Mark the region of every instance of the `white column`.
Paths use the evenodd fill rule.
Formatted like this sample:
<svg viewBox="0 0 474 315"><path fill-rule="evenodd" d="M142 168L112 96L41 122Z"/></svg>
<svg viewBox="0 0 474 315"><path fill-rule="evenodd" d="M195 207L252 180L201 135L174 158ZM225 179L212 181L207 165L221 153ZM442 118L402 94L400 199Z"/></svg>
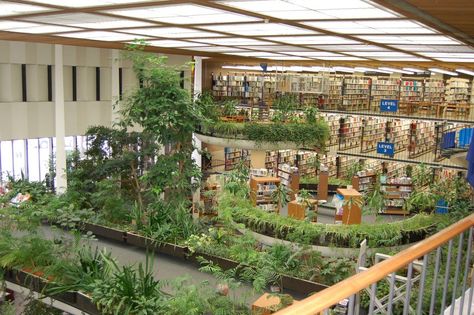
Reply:
<svg viewBox="0 0 474 315"><path fill-rule="evenodd" d="M63 45L55 45L55 88L54 86L55 94L55 125L56 147L56 193L61 194L67 190L66 164L65 139L65 116L64 93L63 66Z"/></svg>
<svg viewBox="0 0 474 315"><path fill-rule="evenodd" d="M194 57L195 64L194 65L194 82L193 97L195 100L202 91L202 57ZM202 157L200 151L202 148L202 144L200 140L193 134L192 140L196 150L194 150L192 154L192 158L197 166L200 168L202 167ZM198 202L200 199L200 190L198 189L193 197L193 202Z"/></svg>
<svg viewBox="0 0 474 315"><path fill-rule="evenodd" d="M118 103L120 95L119 86L119 51L116 49L112 49L111 52L111 91L112 121L112 125L118 122L119 118L119 105Z"/></svg>

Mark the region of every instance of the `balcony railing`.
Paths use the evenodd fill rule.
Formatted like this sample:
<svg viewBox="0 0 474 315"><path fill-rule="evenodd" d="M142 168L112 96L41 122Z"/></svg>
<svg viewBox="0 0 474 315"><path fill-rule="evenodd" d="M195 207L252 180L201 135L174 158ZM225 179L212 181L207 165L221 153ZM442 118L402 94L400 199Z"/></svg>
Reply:
<svg viewBox="0 0 474 315"><path fill-rule="evenodd" d="M354 315L361 314L415 314L470 315L474 313L473 301L474 279L473 270L472 253L474 214L473 214L432 236L393 256L375 255L376 263L370 268L363 270L351 277L290 306L275 314L281 315L342 314ZM380 258L384 261L377 262Z"/></svg>

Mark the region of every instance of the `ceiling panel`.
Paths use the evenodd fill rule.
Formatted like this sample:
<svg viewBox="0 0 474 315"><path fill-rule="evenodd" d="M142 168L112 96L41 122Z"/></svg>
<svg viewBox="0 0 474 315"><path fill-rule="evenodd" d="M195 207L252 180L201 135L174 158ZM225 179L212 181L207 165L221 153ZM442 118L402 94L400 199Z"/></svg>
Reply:
<svg viewBox="0 0 474 315"><path fill-rule="evenodd" d="M44 7L33 5L17 3L10 2L4 1L0 1L0 16L13 16L21 14L35 13L49 11L53 11L52 9Z"/></svg>
<svg viewBox="0 0 474 315"><path fill-rule="evenodd" d="M178 27L157 27L155 28L141 28L122 30L121 32L144 35L160 37L171 38L195 38L216 37L220 37L225 36L221 34L205 31L201 31L193 29L184 28Z"/></svg>
<svg viewBox="0 0 474 315"><path fill-rule="evenodd" d="M356 41L340 37L334 36L282 36L280 37L264 37L264 39L272 40L286 43L295 44L313 45L318 44L356 44L361 43Z"/></svg>
<svg viewBox="0 0 474 315"><path fill-rule="evenodd" d="M378 21L320 21L306 22L303 24L310 26L339 33L348 34L432 34L436 32L429 27L423 26L413 21L403 20L398 21L390 20L380 20Z"/></svg>
<svg viewBox="0 0 474 315"><path fill-rule="evenodd" d="M103 31L88 31L86 32L68 33L58 34L58 36L76 38L87 39L91 40L112 41L132 41L138 38L137 36L128 34L124 34L120 33ZM146 36L142 38L147 39Z"/></svg>
<svg viewBox="0 0 474 315"><path fill-rule="evenodd" d="M201 38L195 39L196 42L200 42L208 44L222 45L239 46L261 45L270 45L271 43L264 41L249 38L237 37L234 37L230 38Z"/></svg>
<svg viewBox="0 0 474 315"><path fill-rule="evenodd" d="M161 47L174 47L178 48L185 47L192 47L203 46L202 44L189 42L176 40L151 40L146 42L152 46Z"/></svg>
<svg viewBox="0 0 474 315"><path fill-rule="evenodd" d="M24 33L35 34L44 34L62 32L67 32L76 31L81 29L63 26L45 25L35 23L14 21L0 21L0 30L7 31Z"/></svg>
<svg viewBox="0 0 474 315"><path fill-rule="evenodd" d="M104 6L107 5L122 4L135 3L144 2L144 0L99 0L101 1L93 0L30 0L33 2L40 4L48 4L60 6L79 8L84 7Z"/></svg>
<svg viewBox="0 0 474 315"><path fill-rule="evenodd" d="M69 14L46 15L22 18L23 20L43 23L50 23L60 25L64 25L97 29L121 28L128 27L157 26L155 25L157 24L138 21L128 20L96 14L84 13L67 13Z"/></svg>
<svg viewBox="0 0 474 315"><path fill-rule="evenodd" d="M202 28L209 30L224 32L239 35L251 36L280 35L299 35L304 34L313 35L319 33L309 30L292 26L285 25L280 23L248 23L246 24L228 24L224 25L202 26Z"/></svg>
<svg viewBox="0 0 474 315"><path fill-rule="evenodd" d="M459 44L461 43L447 36L441 35L406 35L402 36L386 35L366 35L362 36L357 36L366 40L384 44L423 44L427 45L434 44L432 45L441 44Z"/></svg>

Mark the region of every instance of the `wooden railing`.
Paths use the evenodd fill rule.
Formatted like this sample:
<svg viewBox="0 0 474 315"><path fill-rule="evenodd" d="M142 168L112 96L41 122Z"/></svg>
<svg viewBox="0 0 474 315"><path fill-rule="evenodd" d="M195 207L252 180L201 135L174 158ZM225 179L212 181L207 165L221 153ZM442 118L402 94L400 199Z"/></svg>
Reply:
<svg viewBox="0 0 474 315"><path fill-rule="evenodd" d="M398 294L404 294L403 314L409 314L410 307L415 314L422 314L422 308L429 309L429 314L434 314L436 293L442 290L442 304L435 314L443 314L446 305L455 304L458 298L463 302L468 302L468 310L454 312L454 306L450 309L448 314L470 314L473 294L474 277L471 273L470 291L467 300L464 299L469 271L472 273L472 235L474 223L474 213L458 222L448 227L436 234L381 262L376 264L370 268L334 285L276 313L280 315L295 315L328 314L330 309L344 299L349 299L347 314L358 314L360 308L357 304L357 296L365 289L370 299L369 314L391 314L393 305L389 305L377 311L377 292L376 287L378 282L384 279L388 280L390 288L390 294L387 301L392 304L393 298ZM444 282L433 280L431 286L431 299L429 304L423 301L428 265L433 262L435 263L434 275L439 279L444 268ZM412 279L414 262L419 262L423 266L417 287L419 295L416 304L410 294L413 286ZM403 292L394 292L394 287L401 270L408 266L408 276L399 278L409 279ZM454 280L454 291L451 295L451 301L446 301L448 282ZM441 259L442 246L448 243L448 247L446 259ZM451 265L451 257L454 250L456 257L455 265ZM459 277L460 267L464 264L463 277ZM434 261L430 254L436 251L436 257ZM464 234L468 234L467 240L464 244ZM453 240L457 247L457 252L453 247ZM452 268L456 268L453 275ZM422 258L422 263L417 261ZM441 266L444 261L445 266Z"/></svg>

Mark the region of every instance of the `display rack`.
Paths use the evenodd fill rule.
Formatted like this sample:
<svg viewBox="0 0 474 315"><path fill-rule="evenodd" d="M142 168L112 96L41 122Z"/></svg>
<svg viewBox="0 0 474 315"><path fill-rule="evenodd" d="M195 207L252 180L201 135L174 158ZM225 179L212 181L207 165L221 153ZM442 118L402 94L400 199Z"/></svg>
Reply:
<svg viewBox="0 0 474 315"><path fill-rule="evenodd" d="M409 143L408 148L409 154L408 158L415 158L434 150L435 143L434 126L433 122L423 122L419 121L417 122L413 122L410 124Z"/></svg>
<svg viewBox="0 0 474 315"><path fill-rule="evenodd" d="M362 119L361 143L361 152L366 153L375 150L377 147L377 143L385 139L386 126L386 122L382 119L372 118Z"/></svg>
<svg viewBox="0 0 474 315"><path fill-rule="evenodd" d="M386 183L381 183L381 188L384 192L384 209L379 212L380 214L403 215L407 215L410 213L404 209L405 207L406 201L410 196L413 189L413 186L410 178L404 177L399 177L401 178L396 178Z"/></svg>
<svg viewBox="0 0 474 315"><path fill-rule="evenodd" d="M361 134L362 118L358 117L352 117L343 117L339 119L340 124L339 135L339 147L338 145L339 150L347 150L352 148L359 147L361 142Z"/></svg>
<svg viewBox="0 0 474 315"><path fill-rule="evenodd" d="M374 112L379 110L380 102L383 99L394 100L398 100L400 96L400 80L398 79L381 78L377 78L372 80L371 89L371 108Z"/></svg>
<svg viewBox="0 0 474 315"><path fill-rule="evenodd" d="M352 111L365 110L369 110L370 96L370 91L371 79L364 77L345 77L343 81L342 100L342 110Z"/></svg>
<svg viewBox="0 0 474 315"><path fill-rule="evenodd" d="M280 184L280 178L276 177L252 177L250 180L250 197L253 205L261 208L264 210L273 212L279 212L278 204L274 203L272 196L272 194L277 188Z"/></svg>

